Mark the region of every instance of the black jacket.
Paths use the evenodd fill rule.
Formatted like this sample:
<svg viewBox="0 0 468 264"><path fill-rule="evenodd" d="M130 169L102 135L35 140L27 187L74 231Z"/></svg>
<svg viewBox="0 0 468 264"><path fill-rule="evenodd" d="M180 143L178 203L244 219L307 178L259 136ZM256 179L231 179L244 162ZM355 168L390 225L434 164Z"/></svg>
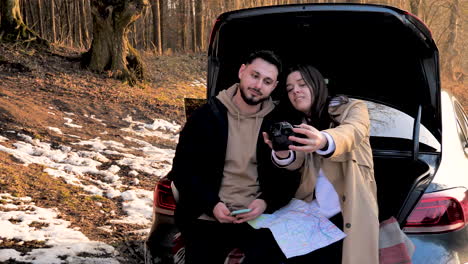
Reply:
<svg viewBox="0 0 468 264"><path fill-rule="evenodd" d="M209 102L198 109L190 116L180 134L179 141L177 146L172 169L168 176L173 181L179 192L179 198L176 209L175 216L176 223L182 231L188 222L198 218L203 213L213 217L213 208L220 200L218 195L222 181L228 136L228 126L227 111L224 105L216 98L212 98ZM296 171L290 171L274 166L271 160L271 149L263 142L262 131L267 131L273 119L271 112L264 119L258 136L257 153L258 180L261 194L259 198L265 200L267 207L265 213L271 213L285 205L293 198L300 182L300 173Z"/></svg>

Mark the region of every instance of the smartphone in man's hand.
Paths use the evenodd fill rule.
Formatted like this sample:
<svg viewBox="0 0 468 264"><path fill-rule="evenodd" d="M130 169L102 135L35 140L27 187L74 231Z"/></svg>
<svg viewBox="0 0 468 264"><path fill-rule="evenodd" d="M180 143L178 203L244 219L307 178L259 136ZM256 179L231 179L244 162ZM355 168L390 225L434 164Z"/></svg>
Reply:
<svg viewBox="0 0 468 264"><path fill-rule="evenodd" d="M242 209L233 211L229 214L232 216L235 216L239 214L246 213L250 212L252 209L246 208L248 209Z"/></svg>

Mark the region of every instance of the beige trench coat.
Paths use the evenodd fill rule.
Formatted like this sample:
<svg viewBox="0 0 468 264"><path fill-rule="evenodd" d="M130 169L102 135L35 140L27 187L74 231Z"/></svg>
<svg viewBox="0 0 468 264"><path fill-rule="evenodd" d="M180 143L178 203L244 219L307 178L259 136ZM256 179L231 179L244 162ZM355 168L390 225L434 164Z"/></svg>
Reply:
<svg viewBox="0 0 468 264"><path fill-rule="evenodd" d="M314 153L306 155L304 164L301 184L296 193L296 198L308 201L312 200L315 184L319 169L323 170L324 174L332 184L339 196L344 222L343 230L347 235L343 243L342 264L379 264L378 245L379 224L378 217L378 208L371 147L369 141L370 122L367 107L363 101L351 100L343 105L329 108L329 112L340 125L323 131L332 135L336 145L336 149L331 157L327 158Z"/></svg>

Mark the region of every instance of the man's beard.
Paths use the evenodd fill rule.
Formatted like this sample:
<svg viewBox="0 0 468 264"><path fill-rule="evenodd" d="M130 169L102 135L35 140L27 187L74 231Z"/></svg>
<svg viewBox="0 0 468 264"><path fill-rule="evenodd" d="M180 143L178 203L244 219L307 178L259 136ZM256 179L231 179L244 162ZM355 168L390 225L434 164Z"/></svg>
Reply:
<svg viewBox="0 0 468 264"><path fill-rule="evenodd" d="M261 103L266 100L267 100L268 97L261 98L256 101L253 99L256 97L248 98L244 92L244 88L243 90L240 86L239 89L241 96L245 103L252 106L257 105Z"/></svg>

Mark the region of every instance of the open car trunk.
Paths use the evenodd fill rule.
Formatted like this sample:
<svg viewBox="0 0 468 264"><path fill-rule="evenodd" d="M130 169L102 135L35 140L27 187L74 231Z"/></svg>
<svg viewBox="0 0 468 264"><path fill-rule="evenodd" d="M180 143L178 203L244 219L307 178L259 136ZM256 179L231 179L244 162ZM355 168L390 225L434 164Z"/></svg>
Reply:
<svg viewBox="0 0 468 264"><path fill-rule="evenodd" d="M440 161L440 150L426 149L419 141L419 131L421 125L433 135L436 141L441 142L440 88L438 62L438 52L428 29L413 16L395 8L371 5L331 4L307 4L256 8L225 13L219 17L214 26L210 41L208 56L208 99L238 81L237 72L244 58L253 51L261 49L269 49L275 51L282 59L286 67L299 62L312 64L320 70L328 82L331 94L343 94L384 105L405 113L413 119L408 129L412 131L412 138L403 144L397 144L389 137L385 137L383 147L380 141L371 143L374 153L375 177L377 182L380 216L381 221L395 215L402 225L408 215L429 184ZM276 97L281 87L278 87L272 97Z"/></svg>
<svg viewBox="0 0 468 264"><path fill-rule="evenodd" d="M392 216L396 217L401 224L404 221L413 207L415 200L417 201L424 191L423 182L428 183L430 172L430 167L426 162L419 160L415 160L407 158L384 156L378 156L374 158L375 177L377 184L377 191L379 211L379 220L382 221L387 219ZM419 189L417 183L419 183Z"/></svg>

